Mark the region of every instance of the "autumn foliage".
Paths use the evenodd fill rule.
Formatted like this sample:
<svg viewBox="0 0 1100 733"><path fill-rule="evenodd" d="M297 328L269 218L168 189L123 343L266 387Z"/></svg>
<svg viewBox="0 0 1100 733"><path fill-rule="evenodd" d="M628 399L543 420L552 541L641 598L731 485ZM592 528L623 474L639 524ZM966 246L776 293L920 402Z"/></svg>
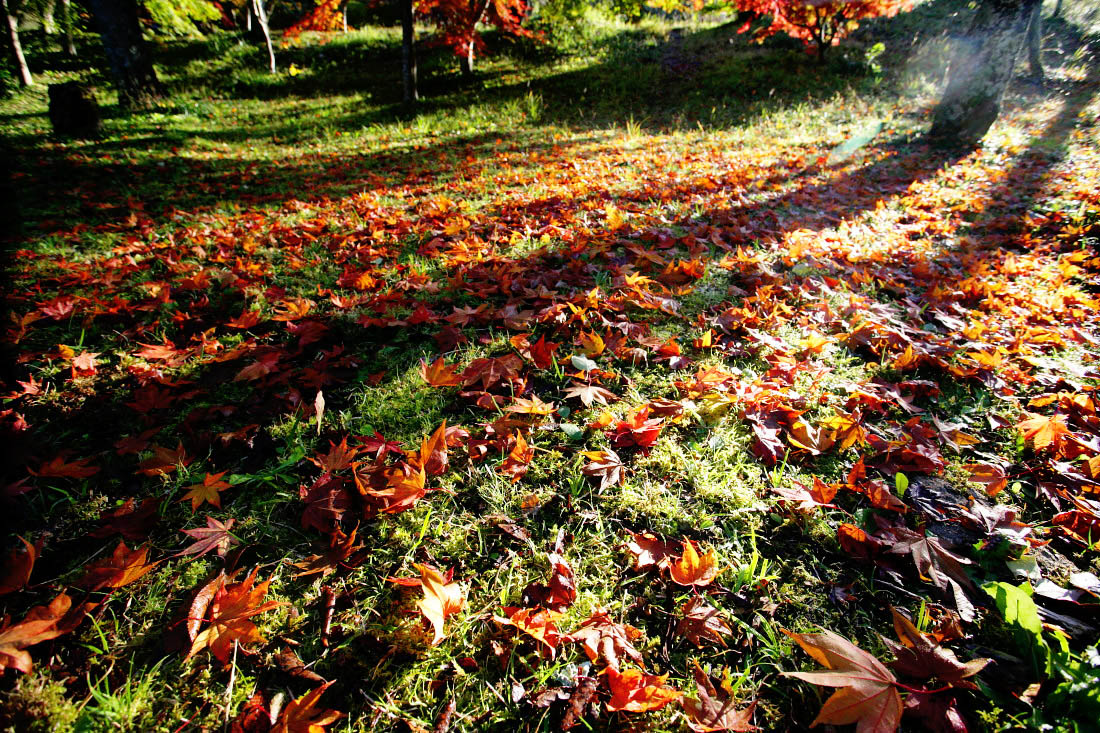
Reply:
<svg viewBox="0 0 1100 733"><path fill-rule="evenodd" d="M754 39L760 40L781 33L802 41L807 49L823 57L828 47L836 44L858 27L860 20L877 17L890 17L912 8L912 0L734 0L735 7L752 17L738 31L743 32L749 31L755 20L763 19L765 24L759 24L753 32Z"/></svg>

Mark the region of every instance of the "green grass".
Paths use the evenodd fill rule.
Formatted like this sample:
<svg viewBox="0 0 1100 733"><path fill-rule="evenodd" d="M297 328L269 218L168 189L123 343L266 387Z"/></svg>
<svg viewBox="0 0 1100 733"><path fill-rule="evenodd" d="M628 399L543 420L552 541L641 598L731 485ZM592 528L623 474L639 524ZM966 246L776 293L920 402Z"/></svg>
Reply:
<svg viewBox="0 0 1100 733"><path fill-rule="evenodd" d="M958 3L934 2L894 21L869 23L822 67L786 41L753 47L729 23L599 20L549 46L494 37L473 81L458 78L455 59L426 47L421 59L423 102L413 109L399 104L396 28L370 27L278 48L280 73L266 74L260 50L231 33L156 43L157 70L169 91L161 107L143 116L122 114L99 67L72 63L30 41L39 86L0 101L0 132L20 151L13 167L24 223L5 308L17 318L62 295L81 299L73 316L35 320L11 347L21 357L14 374L50 385L40 396L4 398L34 430L12 441L18 456L4 483L27 478L32 490L20 497L17 534L46 540L30 589L2 599L13 620L77 583L87 562L108 555L119 538L90 538L102 513L129 498L162 500L148 540L157 569L112 594L92 593L100 608L71 635L30 648L37 671L2 679L0 726L9 730L197 730L224 726L257 690L289 700L316 686L279 668L275 655L288 648L333 685L322 704L347 714L330 731L431 729L448 698L457 700L452 730L554 730L561 711L515 701L572 679L588 660L574 645L544 659L530 641L514 642L491 618L551 572L547 556L559 536L576 578L577 599L557 623L566 633L599 609L642 630L637 649L680 690L692 691L690 660L733 671L739 700L759 699L756 724L776 731L808 725L820 704L819 690L778 676L810 665L781 629L829 628L885 659L891 603L918 614L924 605L845 555L835 536L841 522L873 526L875 511L850 491L808 517L779 506L771 489L842 480L865 446L767 465L755 455L743 397L698 396L647 451L624 450L624 483L601 490L581 473L584 451L610 447L602 431L587 430L574 442L554 422L585 426L607 409L617 418L652 398L678 399L701 367L737 369L739 388L756 386L815 330L834 339L814 358L822 373L798 373L769 409L796 409L812 424L846 409L854 387L874 380L935 379L942 393L914 401L942 421L969 420L983 451L1015 465L1038 459L1011 434L981 424L990 411L1017 417L993 387L933 368L894 369L896 353L843 342L871 307L900 320L925 293L917 266L958 267L957 279L1004 283L1008 297L1042 297L1070 254L1054 251L1013 279L987 263L945 264L965 237L1001 236L997 215L1019 222L1042 212L1071 212L1034 236L1075 242L1072 228L1100 217L1085 178L1097 147L1095 84L1081 81L1082 58L1051 66L1064 98L1019 86L986 148L965 160L929 165L916 142L934 98L945 30L960 22ZM481 438L504 414L424 383L419 364L445 351L449 365L512 353L509 337L533 331L562 343L558 369L525 369L528 391L567 409L527 435L537 457L518 483L499 473L500 447L474 462L456 446L451 471L428 480L433 491L405 513L344 521L365 548L363 562L323 578L295 578L291 564L328 548L323 535L302 525L300 491L318 479L314 458L347 436L379 434L411 451L444 420ZM624 269L656 279L662 270L632 252L644 249L705 264L705 274L676 292L680 316L623 303L621 313L659 339L675 338L692 365L597 357L619 402L587 408L563 397L572 339L583 330L613 331ZM203 652L186 661L182 625L192 594L224 567L221 558L173 558L207 515L236 520L230 567L272 582L267 598L286 604L253 619L267 642L243 646L228 667ZM707 596L734 630L727 646L698 649L669 630L691 591L634 570L623 544L634 530L692 539L721 558L720 592ZM468 591L466 610L447 620L445 640L433 647L414 600L387 577L412 577L424 561L452 569ZM97 83L106 125L97 140L59 140L48 134L45 84L75 77ZM466 342L445 349L434 339L443 324L368 325L369 320L513 301L531 314L457 326ZM586 325L535 319L544 296L490 290L534 273L555 297L577 303L600 288ZM159 426L153 445L186 447L191 463L162 478L134 472L150 450L119 454L115 442ZM1095 349L1087 343L1028 357L1037 373L1094 386ZM278 320L233 330L224 321L252 308L268 319L288 297L314 301L306 322L324 326L313 341ZM647 715L601 713L585 720L594 729L682 730L684 717L675 705ZM1030 714L1016 699L966 691L965 709L992 730ZM35 477L27 473L65 449L102 467L91 479ZM132 410L145 370L160 367L176 402L144 412ZM852 159L831 169L813 162L878 120L885 131ZM220 508L179 502L186 487L223 470L229 483ZM1010 650L1008 635L988 612L970 630L975 648ZM238 380L239 371L278 345L281 380ZM97 375L73 380L59 345L101 354ZM1016 487L1002 495L1029 521L1048 521L1050 509ZM173 367L134 354L165 339L190 351ZM724 318L733 334L726 352L691 345ZM866 421L887 436L910 416L890 403ZM961 464L983 459L943 451L953 486L967 485ZM757 350L732 318L750 319L774 344ZM345 272L369 269L378 282L360 291L341 283ZM325 587L336 594L329 644L321 643ZM1090 298L1089 269L1063 287L1065 297ZM967 312L996 319L995 297L973 296ZM1097 567L1096 553L1057 546L1082 568ZM311 408L319 388L328 406L319 426ZM833 601L835 586L851 588L852 604ZM887 48L872 67L866 53L881 39ZM109 312L115 296L143 310ZM500 530L502 520L523 527L525 540ZM1056 26L1052 46L1069 44L1067 27ZM605 224L611 206L625 219L617 230ZM1044 187L1048 174L1070 179L1062 188ZM974 571L1000 578L1001 562ZM345 308L329 295L366 299ZM93 318L83 304L106 299ZM93 37L81 47L96 65ZM151 296L170 283L165 303ZM909 584L932 596L910 571Z"/></svg>

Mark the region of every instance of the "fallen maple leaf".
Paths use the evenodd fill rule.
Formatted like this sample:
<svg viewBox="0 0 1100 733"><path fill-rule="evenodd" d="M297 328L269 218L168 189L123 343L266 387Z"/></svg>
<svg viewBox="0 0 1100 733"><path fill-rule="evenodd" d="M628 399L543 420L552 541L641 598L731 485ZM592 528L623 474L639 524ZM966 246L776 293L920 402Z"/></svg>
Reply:
<svg viewBox="0 0 1100 733"><path fill-rule="evenodd" d="M988 496L994 497L1007 487L1008 483L1006 474L1003 467L991 464L966 464L961 467L970 473L969 481L983 485Z"/></svg>
<svg viewBox="0 0 1100 733"><path fill-rule="evenodd" d="M616 486L622 482L623 474L623 465L619 456L613 451L608 450L604 451L584 451L580 453L591 461L581 468L582 474L599 479L599 491L603 491L610 487Z"/></svg>
<svg viewBox="0 0 1100 733"><path fill-rule="evenodd" d="M207 502L216 507L221 509L220 491L231 487L230 483L220 480L226 471L215 474L206 473L202 483L196 484L186 487L188 491L179 501L191 500L192 506L192 512L196 511L203 502Z"/></svg>
<svg viewBox="0 0 1100 733"><path fill-rule="evenodd" d="M23 550L16 549L10 552L2 573L0 573L0 595L8 594L22 589L28 582L40 550L41 540L37 546L33 545L24 538L18 537L24 546Z"/></svg>
<svg viewBox="0 0 1100 733"><path fill-rule="evenodd" d="M549 553L548 558L551 565L551 577L547 584L532 582L525 588L522 595L524 604L530 607L539 606L561 612L570 606L576 598L576 589L574 583L574 573L572 567L558 553Z"/></svg>
<svg viewBox="0 0 1100 733"><path fill-rule="evenodd" d="M348 535L338 528L329 536L329 550L324 553L310 556L299 562L291 564L303 572L294 574L295 578L319 574L324 577L335 571L340 566L346 564L353 554L362 549L362 545L355 545L357 526Z"/></svg>
<svg viewBox="0 0 1100 733"><path fill-rule="evenodd" d="M192 606L189 621L206 619L210 624L192 637L192 644L185 658L189 659L204 648L209 648L216 658L224 663L228 663L234 642L241 644L263 643L265 639L250 618L284 604L274 601L260 602L266 594L270 581L266 581L254 586L257 568L241 583L226 584L226 576L220 575L208 584L214 586L212 594L205 588L201 591ZM200 627L201 623L192 626L189 622L189 630ZM200 602L205 599L208 607Z"/></svg>
<svg viewBox="0 0 1100 733"><path fill-rule="evenodd" d="M144 540L153 526L158 520L157 511L161 501L156 498L145 498L138 506L132 498L126 500L123 504L112 510L108 510L101 513L102 526L88 533L90 537L104 538L116 533L121 535L126 539L134 541Z"/></svg>
<svg viewBox="0 0 1100 733"><path fill-rule="evenodd" d="M648 532L631 533L626 546L634 557L634 569L639 571L648 569L652 567L661 568L666 567L675 555L677 547L676 543L665 541Z"/></svg>
<svg viewBox="0 0 1100 733"><path fill-rule="evenodd" d="M577 397L587 408L596 403L606 405L619 399L615 394L604 388L597 385L574 382L571 386L564 394L565 398Z"/></svg>
<svg viewBox="0 0 1100 733"><path fill-rule="evenodd" d="M317 709L316 707L322 695L333 682L328 682L287 704L271 729L272 733L323 733L326 727L343 717L343 713L333 710Z"/></svg>
<svg viewBox="0 0 1100 733"><path fill-rule="evenodd" d="M147 564L146 560L149 549L148 545L129 551L124 542L120 541L113 552L112 556L86 566L84 575L78 584L91 590L98 590L102 588L120 588L138 579L155 568L160 561Z"/></svg>
<svg viewBox="0 0 1100 733"><path fill-rule="evenodd" d="M426 564L417 564L416 567L421 575L419 579L407 579L389 578L390 582L394 582L403 585L420 585L425 597L416 603L418 607L432 626L434 633L432 646L436 645L445 638L444 623L447 618L461 611L465 605L466 593L460 584L449 582L450 572L446 577L435 568Z"/></svg>
<svg viewBox="0 0 1100 733"><path fill-rule="evenodd" d="M680 691L665 686L668 675L650 675L639 669L633 668L621 672L609 666L604 672L612 698L607 704L608 711L646 712L660 709L683 696Z"/></svg>
<svg viewBox="0 0 1100 733"><path fill-rule="evenodd" d="M736 701L731 694L727 683L729 675L728 668L724 670L727 681L722 681L717 688L709 677L696 661L693 670L697 692L697 698L683 698L682 703L690 728L697 733L713 733L721 731L746 732L758 730L751 722L756 705L755 700L746 707L739 709Z"/></svg>
<svg viewBox="0 0 1100 733"><path fill-rule="evenodd" d="M827 630L817 634L797 634L782 628L784 633L793 639L820 664L831 670L826 672L782 672L784 676L794 677L817 685L840 688L827 699L811 726L823 723L838 725L857 724L856 733L892 733L898 729L903 709L902 700L895 686L896 678L884 665L871 655L837 634Z"/></svg>
<svg viewBox="0 0 1100 733"><path fill-rule="evenodd" d="M699 555L692 541L688 540L682 540L683 552L679 559L671 561L668 566L671 579L678 584L688 586L703 586L709 584L717 575L719 571L716 552L713 548L703 555Z"/></svg>
<svg viewBox="0 0 1100 733"><path fill-rule="evenodd" d="M1052 446L1057 450L1069 432L1064 415L1043 416L1027 413L1029 418L1018 423L1015 428L1021 432L1025 440L1032 441L1036 453L1048 447Z"/></svg>
<svg viewBox="0 0 1100 733"><path fill-rule="evenodd" d="M503 607L504 616L494 616L493 618L498 624L511 626L534 639L545 647L545 652L552 658L562 637L554 622L561 615L547 609L533 609L513 607Z"/></svg>
<svg viewBox="0 0 1100 733"><path fill-rule="evenodd" d="M589 660L594 663L600 662L606 666L618 669L620 657L626 656L639 665L643 661L640 652L633 646L633 642L644 637L643 632L630 625L613 622L605 611L596 611L571 634L562 639L571 643L580 643Z"/></svg>
<svg viewBox="0 0 1100 733"><path fill-rule="evenodd" d="M192 459L188 457L182 443L178 443L176 450L154 445L152 449L152 456L139 463L139 472L148 476L162 475L176 471L179 467L188 465Z"/></svg>
<svg viewBox="0 0 1100 733"><path fill-rule="evenodd" d="M953 651L944 648L931 636L920 632L912 622L895 608L891 607L894 628L900 642L899 644L883 637L883 641L898 659L890 665L894 670L905 676L923 680L934 678L950 686L977 688L968 679L982 670L992 660L988 659L975 659L965 663L960 662Z"/></svg>
<svg viewBox="0 0 1100 733"><path fill-rule="evenodd" d="M463 379L459 376L456 368L445 364L443 357L439 357L429 366L426 361L421 361L421 374L427 384L433 387L443 387L458 386L463 383Z"/></svg>
<svg viewBox="0 0 1100 733"><path fill-rule="evenodd" d="M0 673L6 668L13 668L29 675L33 668L32 659L25 649L36 644L58 637L75 629L93 606L86 603L72 609L71 597L62 592L46 606L37 606L30 609L20 623L11 625L9 616L4 616L0 621Z"/></svg>
<svg viewBox="0 0 1100 733"><path fill-rule="evenodd" d="M693 596L681 609L681 618L676 629L676 633L691 641L696 647L702 647L705 641L711 641L723 647L727 646L724 637L731 635L731 629L721 617L717 608L707 603L699 596Z"/></svg>
<svg viewBox="0 0 1100 733"><path fill-rule="evenodd" d="M180 531L197 540L178 553L174 557L193 555L200 557L212 551L216 550L219 557L224 557L231 544L235 544L238 540L229 533L236 520L231 517L224 523L208 515L206 515L207 527Z"/></svg>
<svg viewBox="0 0 1100 733"><path fill-rule="evenodd" d="M46 478L87 478L99 472L100 468L90 464L90 459L81 459L67 462L67 454L64 452L41 464L37 470L27 468L28 472L35 476Z"/></svg>
<svg viewBox="0 0 1100 733"><path fill-rule="evenodd" d="M515 445L498 468L499 472L511 477L513 483L517 482L525 475L534 456L534 449L528 445L521 432L517 431L515 435Z"/></svg>

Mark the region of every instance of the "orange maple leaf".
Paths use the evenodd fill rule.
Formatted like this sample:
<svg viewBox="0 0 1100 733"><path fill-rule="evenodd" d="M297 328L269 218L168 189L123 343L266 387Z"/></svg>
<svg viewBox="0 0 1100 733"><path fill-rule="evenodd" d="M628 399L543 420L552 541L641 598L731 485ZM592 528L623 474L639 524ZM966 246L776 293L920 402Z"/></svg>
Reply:
<svg viewBox="0 0 1100 733"><path fill-rule="evenodd" d="M643 712L661 709L666 705L682 697L682 692L664 685L669 675L651 675L633 667L622 672L609 667L604 672L612 697L607 706L609 711Z"/></svg>
<svg viewBox="0 0 1100 733"><path fill-rule="evenodd" d="M688 540L682 540L683 550L682 557L669 563L669 571L671 579L678 584L688 586L703 586L709 584L718 574L717 554L713 548L703 555L699 555L692 541Z"/></svg>
<svg viewBox="0 0 1100 733"><path fill-rule="evenodd" d="M343 717L344 713L335 710L315 709L321 695L333 682L328 682L304 695L291 701L283 710L271 729L271 733L323 733L326 727Z"/></svg>
<svg viewBox="0 0 1100 733"><path fill-rule="evenodd" d="M1065 437L1069 432L1064 415L1058 414L1051 416L1043 416L1026 413L1030 418L1017 423L1016 429L1022 433L1025 439L1033 442L1034 449L1038 452L1050 446L1057 450L1061 445Z"/></svg>
<svg viewBox="0 0 1100 733"><path fill-rule="evenodd" d="M161 562L146 563L149 544L131 551L121 539L111 556L87 566L79 584L92 590L104 588L120 588L140 578L155 568Z"/></svg>
<svg viewBox="0 0 1100 733"><path fill-rule="evenodd" d="M443 357L439 357L429 366L426 361L422 361L421 366L421 375L428 384L433 387L443 387L458 386L463 383L463 379L459 376L456 368L445 364Z"/></svg>
<svg viewBox="0 0 1100 733"><path fill-rule="evenodd" d="M267 591L270 581L266 581L254 586L258 567L243 582L226 585L226 576L220 575L200 591L199 596L208 606L200 602L192 605L189 622L198 617L200 623L189 624L189 631L197 630L209 611L209 626L192 636L192 645L185 658L189 659L204 648L209 648L216 658L226 664L229 660L233 643L263 643L265 639L249 618L284 604L275 601L261 602Z"/></svg>
<svg viewBox="0 0 1100 733"><path fill-rule="evenodd" d="M180 501L190 500L192 504L192 512L196 511L203 502L207 502L221 509L220 491L232 487L228 482L220 480L226 471L215 474L206 473L202 483L192 485L187 488L188 492Z"/></svg>

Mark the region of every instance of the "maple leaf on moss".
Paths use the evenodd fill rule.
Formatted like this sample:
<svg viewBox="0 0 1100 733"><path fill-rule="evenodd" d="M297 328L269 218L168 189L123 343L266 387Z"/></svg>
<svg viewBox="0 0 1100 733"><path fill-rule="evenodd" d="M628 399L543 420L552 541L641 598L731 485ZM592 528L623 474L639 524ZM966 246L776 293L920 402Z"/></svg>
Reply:
<svg viewBox="0 0 1100 733"><path fill-rule="evenodd" d="M97 590L103 588L120 588L140 578L155 568L161 562L146 563L149 545L129 551L124 542L120 541L111 556L86 566L84 575L78 584L91 590Z"/></svg>
<svg viewBox="0 0 1100 733"><path fill-rule="evenodd" d="M682 543L683 551L681 557L670 562L668 566L671 579L678 584L688 586L702 586L711 583L719 572L716 551L712 548L703 555L699 555L693 542L685 539Z"/></svg>
<svg viewBox="0 0 1100 733"><path fill-rule="evenodd" d="M799 634L782 629L783 633L793 639L812 657L830 671L808 672L782 672L784 676L794 677L817 685L840 688L827 699L810 727L823 723L838 725L856 724L856 733L892 733L898 729L903 709L901 698L895 686L896 678L879 660L842 637L828 630L818 634Z"/></svg>
<svg viewBox="0 0 1100 733"><path fill-rule="evenodd" d="M192 512L196 511L205 502L221 509L220 491L231 487L230 483L220 480L226 471L215 474L206 473L203 482L186 487L187 492L179 501L185 501L190 500L192 504Z"/></svg>
<svg viewBox="0 0 1100 733"><path fill-rule="evenodd" d="M723 670L723 678L717 687L708 675L703 671L697 662L693 662L693 671L697 692L697 698L683 698L682 703L688 722L689 728L697 733L717 733L721 731L729 731L740 733L758 730L751 722L756 705L755 700L744 708L739 708L736 700L731 693L730 672L728 668Z"/></svg>
<svg viewBox="0 0 1100 733"><path fill-rule="evenodd" d="M192 637L192 645L184 659L189 659L202 650L208 648L222 663L228 663L234 642L241 644L262 643L266 641L250 618L284 604L274 601L261 602L267 592L270 580L254 585L258 569L257 567L243 582L227 584L227 576L220 575L200 591L199 598L208 599L208 606L202 603L193 604L190 616L207 621L208 625Z"/></svg>
<svg viewBox="0 0 1100 733"><path fill-rule="evenodd" d="M304 695L289 702L283 710L271 729L271 733L324 733L325 728L343 717L344 713L334 710L318 709L317 705L322 695L333 682L328 682Z"/></svg>
<svg viewBox="0 0 1100 733"><path fill-rule="evenodd" d="M645 712L657 710L682 697L681 692L665 685L669 675L651 675L642 670L633 668L621 672L609 666L604 672L612 696L607 705L608 711Z"/></svg>
<svg viewBox="0 0 1100 733"><path fill-rule="evenodd" d="M71 598L66 593L61 593L45 606L37 606L30 609L20 623L10 625L10 617L4 616L0 621L0 673L6 668L13 668L29 675L33 668L32 659L26 648L70 632L77 627L94 605L86 603L73 607Z"/></svg>
<svg viewBox="0 0 1100 733"><path fill-rule="evenodd" d="M493 620L502 625L511 626L540 643L544 647L543 651L552 658L562 637L555 623L561 615L547 609L537 608L536 609L513 607L502 608L504 616L493 616Z"/></svg>

